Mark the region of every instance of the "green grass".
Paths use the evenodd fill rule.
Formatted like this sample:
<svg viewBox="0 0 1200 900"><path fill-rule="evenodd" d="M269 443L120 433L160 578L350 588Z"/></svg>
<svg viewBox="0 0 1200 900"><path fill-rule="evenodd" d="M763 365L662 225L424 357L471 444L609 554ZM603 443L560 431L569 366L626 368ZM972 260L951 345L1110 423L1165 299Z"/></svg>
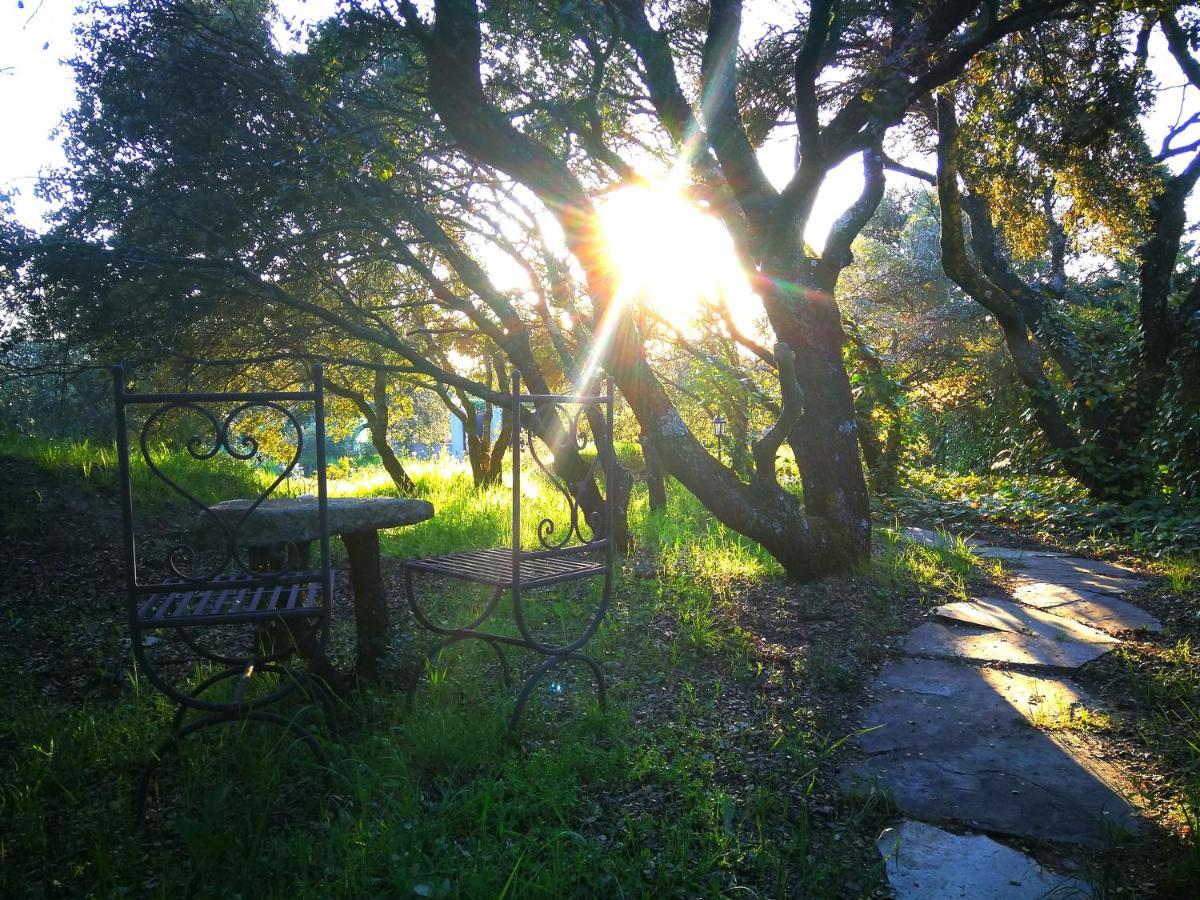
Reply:
<svg viewBox="0 0 1200 900"><path fill-rule="evenodd" d="M73 476L84 491L111 496L117 492L118 462L115 446L84 440L49 440L24 436L0 430L0 456L28 461L45 475L61 480ZM182 453L173 453L163 446L151 447L151 459L163 474L177 485L202 499L252 496L262 491L275 478L267 469L251 466L222 454L211 460L199 462ZM152 472L138 449L132 448L130 460L131 489L142 510L156 513L186 502L179 493Z"/></svg>
<svg viewBox="0 0 1200 900"><path fill-rule="evenodd" d="M939 529L939 543L929 544L908 538L898 526L888 527L878 526L875 533L882 541L882 551L873 558L872 574L880 583L894 588L907 584L917 587L927 599L942 602L948 597L957 600L968 600L970 584L998 577L1002 571L999 562L978 557L963 538Z"/></svg>
<svg viewBox="0 0 1200 900"><path fill-rule="evenodd" d="M0 896L526 897L841 896L872 892L882 874L873 838L896 813L880 795L841 796L831 776L846 733L845 706L904 619L908 597L946 600L985 572L965 547L924 548L885 534L880 562L857 577L794 589L763 550L719 525L692 497L673 484L667 510L650 512L643 490L635 492L629 513L635 548L618 575L615 606L588 650L611 664L610 709L598 710L586 670L564 669L538 685L520 749L509 746L504 725L514 697L484 647L460 646L447 653L409 715L396 685L381 684L351 696L341 710L343 734L324 743L333 761L329 771L316 770L306 750L272 727L217 728L189 741L159 772L154 815L146 832L133 828L128 805L140 764L169 724L171 710L157 691L135 677L112 698L81 703L52 698L0 661ZM382 535L385 555L415 556L506 544L511 538L509 486L474 491L466 467L416 462L407 465L436 518ZM764 658L738 615L748 593L767 605L797 592L803 609L830 610L850 637L845 643L794 647L795 671ZM49 449L9 440L0 451L30 460L46 474L73 478L108 504L114 483L111 450L81 443ZM595 592L579 588L530 601L533 625L549 638L576 628ZM246 494L262 484L262 472L243 465L209 481L193 467L166 455L162 463L192 490ZM342 469L330 485L332 495L392 495L395 488L375 469ZM435 614L449 621L483 600L482 592L443 588L428 595ZM544 483L529 475L526 527L562 508ZM403 652L414 663L433 642L420 638ZM855 598L852 613L839 611L830 591ZM284 709L311 722L316 712L299 702ZM309 488L296 478L287 488L293 495Z"/></svg>
<svg viewBox="0 0 1200 900"><path fill-rule="evenodd" d="M162 833L139 834L128 822L132 767L166 719L166 709L147 693L101 711L32 703L28 687L16 696L6 730L16 749L5 761L0 804L8 832L0 846L0 889L10 898L43 893L172 896L688 896L716 895L739 883L781 896L803 886L810 896L836 893L849 876L844 859L814 857L817 827L807 806L824 753L789 735L777 740L771 752L786 759L800 786L795 799L783 783L741 789L725 784L700 720L712 704L693 690L672 729L651 732L632 728L619 712L603 718L593 712L541 727L539 745L521 754L504 748L504 721L489 703L426 705L409 718L378 694L363 698L359 731L331 749L335 760L329 773L314 772L304 751L262 728L230 729L170 760L160 777L178 802ZM332 790L339 803L318 800Z"/></svg>
<svg viewBox="0 0 1200 900"><path fill-rule="evenodd" d="M1149 843L1149 850L1138 851L1151 867L1164 896L1184 895L1200 880L1200 653L1195 650L1189 637L1167 637L1160 643L1122 646L1111 654L1098 678L1107 693L1130 705L1126 712L1130 730L1158 763L1168 779L1150 792L1145 800L1167 830ZM1117 860L1117 866L1128 865L1125 860Z"/></svg>
<svg viewBox="0 0 1200 900"><path fill-rule="evenodd" d="M639 538L639 548L657 560L662 573L697 579L711 586L719 593L727 593L732 586L751 579L782 576L782 568L761 546L725 528L691 494L681 490L672 490L668 495L666 508L652 512L644 492L636 492L630 506L630 528Z"/></svg>

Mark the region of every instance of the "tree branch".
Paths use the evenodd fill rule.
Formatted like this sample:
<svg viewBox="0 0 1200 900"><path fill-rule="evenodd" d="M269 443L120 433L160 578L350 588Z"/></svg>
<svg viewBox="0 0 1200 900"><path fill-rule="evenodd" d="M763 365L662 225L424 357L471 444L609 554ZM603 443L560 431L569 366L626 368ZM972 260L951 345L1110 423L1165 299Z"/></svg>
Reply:
<svg viewBox="0 0 1200 900"><path fill-rule="evenodd" d="M777 487L776 460L779 449L789 436L803 410L803 396L796 376L794 352L785 344L781 342L774 346L774 355L778 368L782 402L778 418L768 431L753 444L752 451L755 462L755 469L751 483L753 489L761 491Z"/></svg>
<svg viewBox="0 0 1200 900"><path fill-rule="evenodd" d="M737 104L737 53L741 22L741 0L712 0L701 65L701 109L708 135L728 184L752 228L761 235L768 231L770 213L777 194L762 170L748 138Z"/></svg>

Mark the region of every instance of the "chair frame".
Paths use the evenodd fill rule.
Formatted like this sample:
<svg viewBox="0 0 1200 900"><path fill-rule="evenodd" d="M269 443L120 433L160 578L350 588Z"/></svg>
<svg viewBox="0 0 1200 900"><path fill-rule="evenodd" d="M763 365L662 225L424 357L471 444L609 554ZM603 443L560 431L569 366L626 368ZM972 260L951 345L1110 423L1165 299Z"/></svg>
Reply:
<svg viewBox="0 0 1200 900"><path fill-rule="evenodd" d="M521 372L513 370L511 380L513 434L512 547L404 561L406 596L415 619L424 628L444 638L426 657L425 671L433 671L443 651L462 640L481 640L491 647L501 664L506 685L512 681L503 646L530 650L545 657L525 679L509 721L510 732L515 734L534 688L543 677L567 661L583 662L592 672L601 706L605 705L607 684L600 663L581 649L594 636L611 604L615 563L614 516L615 451L613 445L614 388L611 379L605 379L603 393L587 395L521 394ZM591 619L575 639L560 645L547 644L535 637L526 620L524 590L601 576L605 578L602 598ZM418 572L489 585L494 591L483 611L468 624L453 628L437 625L417 601L413 575ZM528 550L522 548L521 469L522 436L528 431L529 455L567 502L569 515L563 535L555 540L556 523L550 517L539 520L537 530L539 548ZM580 420L586 416L594 436L603 433L604 446L597 440L597 456L581 480L572 485L553 472L538 454L535 441L544 439L535 433L549 416L555 416L560 437L583 450L588 438L580 429ZM583 534L579 494L591 486L602 461L604 474L603 531L593 513L588 536ZM503 595L511 595L513 618L520 637L480 629L499 608ZM409 685L410 709L421 680L419 672ZM584 555L602 554L604 563L591 563ZM534 405L533 415L526 417L524 406ZM603 429L596 428L597 416L602 417Z"/></svg>
<svg viewBox="0 0 1200 900"><path fill-rule="evenodd" d="M140 393L126 391L127 368L118 364L113 371L128 624L135 667L160 691L178 705L169 736L159 746L144 770L135 799L135 815L142 817L152 776L163 757L188 735L220 724L248 721L266 722L284 728L306 745L324 768L330 760L312 733L292 719L264 710L310 683L310 675L282 665L295 647L234 657L210 648L188 630L231 624L259 625L287 621L311 623L306 639L309 656L324 653L330 633L333 586L326 477L324 387L322 368L314 365L312 390L221 393ZM251 460L258 451L257 441L245 435L236 443L231 432L238 417L252 409L268 409L280 414L296 435L296 453L276 479L230 528L222 517L155 466L148 442L155 423L170 411L185 410L206 419L212 434L192 437L185 446L191 458L210 460L224 451L237 460ZM165 561L178 578L140 581L131 474L128 407L152 407L138 434L137 449L151 472L219 526L224 542L222 561L201 575L192 575L180 568L194 563L194 547L184 543L171 548ZM299 572L286 566L301 557L296 544L273 547L269 560L284 567L272 571L243 561L239 533L242 523L283 483L297 465L303 449L303 429L295 414L282 404L311 404L314 412L319 525L320 570ZM173 627L182 641L199 656L226 667L187 692L164 679L145 651L143 632ZM245 694L254 673L279 674L281 684L262 696L246 699ZM215 701L203 697L215 685L238 678L231 700ZM331 712L323 686L316 682L314 694L330 717ZM204 715L183 726L188 710L200 711ZM231 564L242 571L232 576L220 574ZM228 612L201 614L202 609L224 610ZM191 611L180 616L166 613L178 610ZM240 609L248 599L252 610Z"/></svg>

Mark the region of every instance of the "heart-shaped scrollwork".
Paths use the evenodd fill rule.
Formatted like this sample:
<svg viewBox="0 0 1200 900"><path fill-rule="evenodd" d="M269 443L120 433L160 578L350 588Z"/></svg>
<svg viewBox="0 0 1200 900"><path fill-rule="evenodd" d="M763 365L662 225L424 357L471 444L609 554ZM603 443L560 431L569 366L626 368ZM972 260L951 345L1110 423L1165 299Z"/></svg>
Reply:
<svg viewBox="0 0 1200 900"><path fill-rule="evenodd" d="M303 449L303 430L295 414L277 403L264 400L251 400L239 404L223 416L218 416L211 408L194 401L177 401L161 405L149 415L139 434L139 448L149 471L187 501L206 522L214 524L223 538L221 552L217 561L196 572L199 555L194 547L185 543L176 544L168 550L166 562L174 575L187 582L204 582L212 580L232 564L243 573L250 574L252 570L248 555L238 543L241 529L250 516L292 472L299 460ZM198 417L203 432L197 431L184 444L187 453L194 459L201 461L214 459L223 450L232 458L242 461L253 460L259 454L259 441L251 435L237 429L238 421L251 411L268 411L282 417L281 429L291 429L295 451L280 473L231 524L164 471L156 462L150 448L155 429L164 423L165 417L176 412ZM264 557L270 570L283 570L289 561L298 557L295 544L283 542L266 550ZM254 574L263 576L261 561L255 568Z"/></svg>
<svg viewBox="0 0 1200 900"><path fill-rule="evenodd" d="M568 412L562 403L549 401L539 404L530 422L526 424L529 454L552 487L564 498L567 507L565 527L560 530L553 517L544 517L537 524L538 541L543 549L556 550L565 547L575 538L582 544L593 543L602 536L599 512L595 511L590 515L583 515L579 499L593 483L600 464L600 452L596 455L582 478L572 485L552 469L539 453L537 445L541 441L554 455L556 446L572 446L579 451L585 449L591 441L585 417L590 405L603 415L597 404L582 404ZM583 527L588 528L589 534L583 535ZM562 535L555 537L557 531Z"/></svg>

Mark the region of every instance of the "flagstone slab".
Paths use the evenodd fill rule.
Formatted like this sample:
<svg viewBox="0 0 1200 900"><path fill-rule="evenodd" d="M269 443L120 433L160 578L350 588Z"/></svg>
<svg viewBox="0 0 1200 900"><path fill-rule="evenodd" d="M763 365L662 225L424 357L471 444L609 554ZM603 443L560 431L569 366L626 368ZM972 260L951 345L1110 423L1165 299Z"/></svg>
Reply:
<svg viewBox="0 0 1200 900"><path fill-rule="evenodd" d="M1019 602L1096 627L1111 634L1134 630L1159 632L1163 626L1155 616L1114 595L1075 586L1032 582L1013 589L1013 596Z"/></svg>
<svg viewBox="0 0 1200 900"><path fill-rule="evenodd" d="M1005 664L1026 666L1047 671L1072 670L1111 651L1114 643L1110 638L1107 642L1075 639L1064 634L1061 640L1030 634L977 626L950 626L928 621L914 630L906 638L902 649L908 655L986 664Z"/></svg>
<svg viewBox="0 0 1200 900"><path fill-rule="evenodd" d="M1030 555L1028 551L1013 548L982 546L972 548L972 552L976 555L985 558L1009 561L1019 561L1023 560Z"/></svg>
<svg viewBox="0 0 1200 900"><path fill-rule="evenodd" d="M1020 585L1035 582L1063 585L1100 592L1121 594L1141 588L1148 584L1147 580L1139 578L1132 570L1111 563L1074 557L1055 557L1035 556L1019 560L1021 568L1013 571L1012 576Z"/></svg>
<svg viewBox="0 0 1200 900"><path fill-rule="evenodd" d="M1092 600L1081 600L1053 607L1052 612L1057 615L1074 619L1114 635L1129 631L1161 632L1163 627L1161 622L1151 614L1127 602L1115 597L1105 597Z"/></svg>
<svg viewBox="0 0 1200 900"><path fill-rule="evenodd" d="M1118 641L1111 636L1075 620L1057 615L1054 610L1043 610L1033 609L1007 600L977 599L966 602L957 602L943 605L934 609L934 614L943 619L1009 632L1032 635L1059 643L1069 640L1095 644L1114 644Z"/></svg>
<svg viewBox="0 0 1200 900"><path fill-rule="evenodd" d="M1076 585L1033 581L1026 581L1017 585L1011 592L1014 599L1023 604L1041 609L1046 609L1081 600L1093 600L1107 597L1114 598L1118 595L1104 591Z"/></svg>
<svg viewBox="0 0 1200 900"><path fill-rule="evenodd" d="M1065 553L1039 550L1035 551L1007 547L987 546L973 546L972 550L975 555L985 558L1009 561L1023 561L1034 557L1055 558L1069 556Z"/></svg>
<svg viewBox="0 0 1200 900"><path fill-rule="evenodd" d="M1091 897L1091 892L1084 882L1045 869L1028 856L982 835L959 835L917 821L906 821L884 831L876 844L886 863L888 879L898 900L1036 900L1049 896L1062 899Z"/></svg>
<svg viewBox="0 0 1200 900"><path fill-rule="evenodd" d="M1125 566L1106 561L1069 556L1055 556L1038 555L1027 558L1022 574L1033 576L1043 573L1052 574L1064 573L1069 577L1073 576L1082 578L1095 577L1138 579L1137 572ZM1047 581L1056 581L1056 578L1046 578Z"/></svg>
<svg viewBox="0 0 1200 900"><path fill-rule="evenodd" d="M987 831L1060 842L1101 846L1112 829L1137 830L1137 815L1113 786L1112 773L1095 760L1076 757L1065 747L1030 721L1090 699L1063 677L1033 676L1011 671L972 668L941 660L903 659L885 665L872 689L876 699L863 718L864 731L855 741L865 754L848 778L878 781L888 788L905 815L934 822L956 821Z"/></svg>
<svg viewBox="0 0 1200 900"><path fill-rule="evenodd" d="M1034 557L1056 558L1069 556L1069 554L1057 551L1031 550L989 545L976 537L967 537L963 540L975 555L985 558L1019 562ZM945 546L948 542L944 534L930 529L914 526L906 526L901 531L910 539L929 546Z"/></svg>
<svg viewBox="0 0 1200 900"><path fill-rule="evenodd" d="M1057 576L1043 574L1033 577L1023 572L1010 572L1010 576L1013 582L1014 589L1032 584L1051 584L1114 596L1121 596L1146 586L1149 582L1145 580L1094 576L1090 577L1064 574Z"/></svg>
<svg viewBox="0 0 1200 900"><path fill-rule="evenodd" d="M902 529L903 534L912 540L931 546L941 546L945 544L943 533L930 529L917 526L907 526ZM977 539L969 537L964 540L969 546L980 543Z"/></svg>

